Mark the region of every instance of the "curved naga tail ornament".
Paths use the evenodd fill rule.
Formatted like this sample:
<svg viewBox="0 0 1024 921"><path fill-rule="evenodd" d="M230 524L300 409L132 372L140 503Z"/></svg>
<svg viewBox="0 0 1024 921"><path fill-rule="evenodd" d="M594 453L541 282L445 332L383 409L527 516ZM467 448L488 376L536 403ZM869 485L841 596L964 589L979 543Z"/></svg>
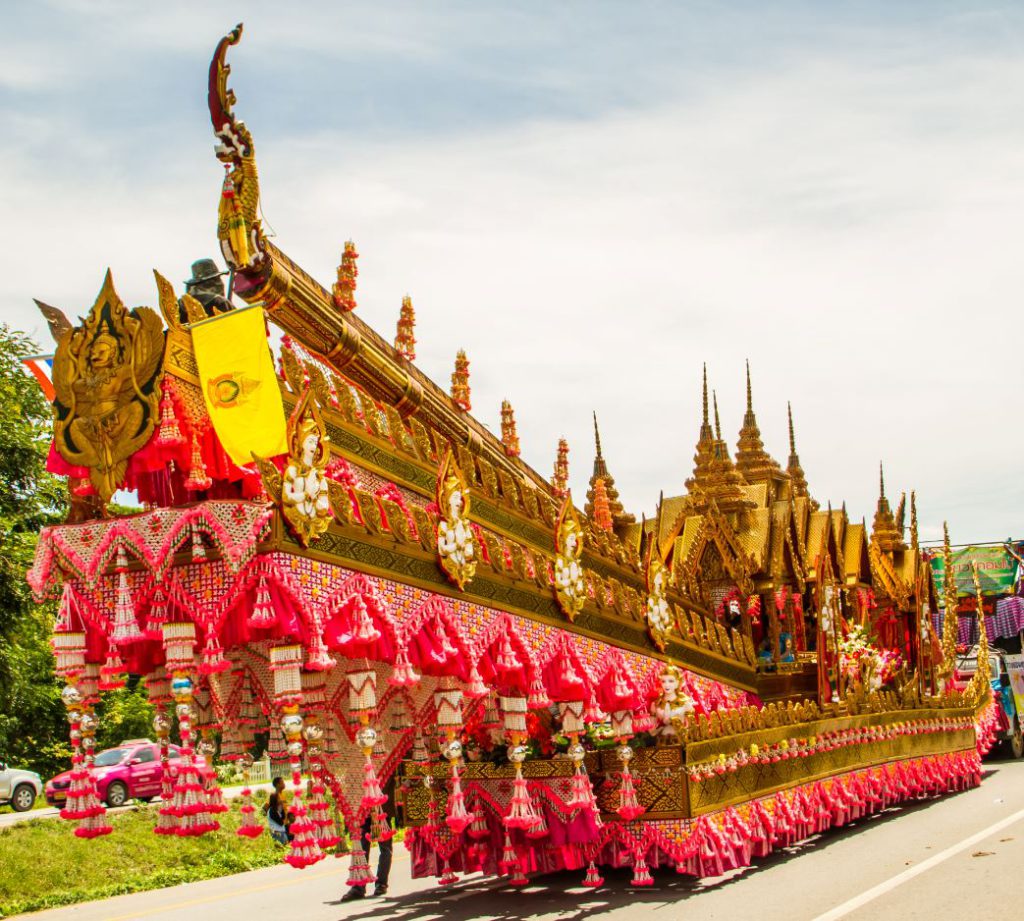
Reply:
<svg viewBox="0 0 1024 921"><path fill-rule="evenodd" d="M244 27L240 24L219 42L210 65L208 93L208 103L213 129L218 142L215 148L216 156L224 164L226 172L218 210L218 237L225 260L235 269L244 269L258 263L263 251L263 237L258 218L259 188L252 136L244 124L235 117L233 107L236 100L234 92L226 86L231 67L226 63L227 48L239 42Z"/></svg>

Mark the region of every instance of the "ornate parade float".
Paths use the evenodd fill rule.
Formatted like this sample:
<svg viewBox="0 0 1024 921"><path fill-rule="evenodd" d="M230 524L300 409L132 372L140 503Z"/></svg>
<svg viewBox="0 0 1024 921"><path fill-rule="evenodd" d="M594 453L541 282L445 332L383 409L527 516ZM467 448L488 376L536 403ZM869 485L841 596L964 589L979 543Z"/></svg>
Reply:
<svg viewBox="0 0 1024 921"><path fill-rule="evenodd" d="M914 498L907 544L903 501L894 514L882 488L872 529L812 499L790 429L791 454L784 469L763 448L750 390L735 457L709 408L707 381L693 473L681 496L663 496L652 519L638 521L623 508L597 438L593 477L582 510L568 493L568 445L560 443L551 481L521 460L513 409L502 405L500 439L472 416L468 359L459 352L449 394L416 368L413 304L403 302L393 345L361 321L356 309L357 251L346 243L333 288L322 287L262 233L254 139L234 113L225 54L240 38L241 26L220 42L209 72L209 108L225 175L219 202L218 239L230 272L227 290L212 260L200 260L182 297L157 273L158 310L123 305L109 275L87 316L74 327L55 312L54 440L49 467L68 478L70 520L43 533L29 580L39 599L60 598L54 647L71 725L75 773L64 814L84 837L109 832L91 772L94 707L103 692L141 675L157 712L153 730L165 748L176 731L184 756L174 777L167 770L155 832L196 836L216 827L224 798L195 755L250 764L257 744L291 772L294 838L284 858L301 868L340 843L333 810L355 836L369 816L371 841L392 835L386 806L391 778L416 875L452 882L461 871L505 874L517 885L533 872L579 868L587 885L600 885L600 866L632 866L634 886L649 883L653 866L712 876L819 831L900 802L979 783L989 690L983 670L963 694L945 689L955 636L936 636L930 614L937 606L929 568L919 554ZM143 510L113 517L107 506L118 489L135 490ZM369 882L367 859L354 849L349 883ZM260 834L251 804L244 799L241 834ZM273 355L267 321L285 334Z"/></svg>

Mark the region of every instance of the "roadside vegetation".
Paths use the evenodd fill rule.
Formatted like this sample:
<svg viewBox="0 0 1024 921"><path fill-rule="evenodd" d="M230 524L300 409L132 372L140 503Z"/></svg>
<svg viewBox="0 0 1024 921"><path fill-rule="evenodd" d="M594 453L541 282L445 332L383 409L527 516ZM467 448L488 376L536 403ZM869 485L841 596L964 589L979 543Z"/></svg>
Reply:
<svg viewBox="0 0 1024 921"><path fill-rule="evenodd" d="M56 819L31 821L0 830L0 918L119 895L203 880L276 865L282 858L284 848L274 842L266 832L254 840L236 836L239 814L237 804L220 818L222 830L193 839L154 835L156 808L143 807L111 816L114 833L91 841L74 837L74 823Z"/></svg>

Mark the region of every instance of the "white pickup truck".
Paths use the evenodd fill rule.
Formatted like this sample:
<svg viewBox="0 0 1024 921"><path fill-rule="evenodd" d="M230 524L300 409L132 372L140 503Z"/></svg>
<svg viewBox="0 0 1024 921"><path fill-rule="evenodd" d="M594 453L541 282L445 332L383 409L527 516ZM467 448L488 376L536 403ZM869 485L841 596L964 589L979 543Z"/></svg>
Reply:
<svg viewBox="0 0 1024 921"><path fill-rule="evenodd" d="M10 805L16 812L25 812L31 810L37 797L42 793L43 786L40 776L34 772L9 768L5 762L0 761L0 805Z"/></svg>

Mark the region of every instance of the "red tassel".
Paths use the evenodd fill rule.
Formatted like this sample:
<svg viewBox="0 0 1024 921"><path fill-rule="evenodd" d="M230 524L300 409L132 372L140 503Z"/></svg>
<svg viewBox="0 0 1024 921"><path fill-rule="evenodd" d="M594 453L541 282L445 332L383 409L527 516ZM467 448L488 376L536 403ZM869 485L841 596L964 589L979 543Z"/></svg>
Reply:
<svg viewBox="0 0 1024 921"><path fill-rule="evenodd" d="M604 884L604 878L600 876L594 861L591 860L584 880L583 885L590 888L597 888Z"/></svg>
<svg viewBox="0 0 1024 921"><path fill-rule="evenodd" d="M634 863L634 873L630 885L634 887L647 887L653 885L653 879L651 875L647 864L642 854L637 854Z"/></svg>
<svg viewBox="0 0 1024 921"><path fill-rule="evenodd" d="M473 815L466 810L457 763L453 761L452 766L452 784L448 799L447 808L446 824L453 834L457 835L464 831L473 821Z"/></svg>

